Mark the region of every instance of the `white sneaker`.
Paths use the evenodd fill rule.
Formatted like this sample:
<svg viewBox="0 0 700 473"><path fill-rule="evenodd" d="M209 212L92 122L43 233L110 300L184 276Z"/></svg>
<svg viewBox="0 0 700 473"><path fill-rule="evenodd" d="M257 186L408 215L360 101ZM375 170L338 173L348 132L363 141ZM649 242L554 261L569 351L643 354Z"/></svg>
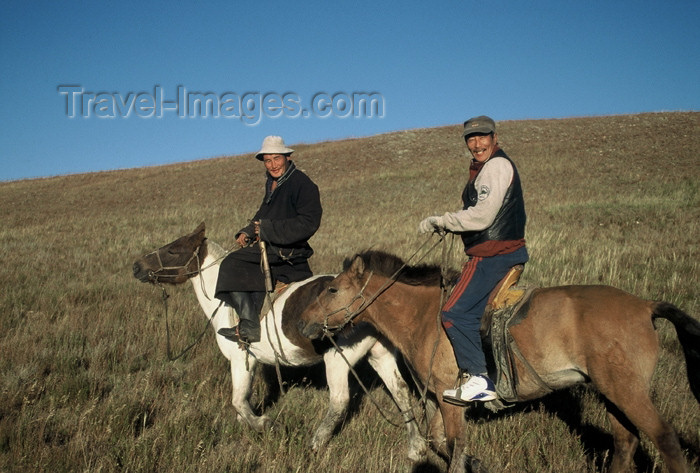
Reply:
<svg viewBox="0 0 700 473"><path fill-rule="evenodd" d="M454 404L464 405L469 402L474 401L489 401L497 399L494 383L486 376L482 375L472 375L460 386L455 389L451 389L443 391L443 399Z"/></svg>

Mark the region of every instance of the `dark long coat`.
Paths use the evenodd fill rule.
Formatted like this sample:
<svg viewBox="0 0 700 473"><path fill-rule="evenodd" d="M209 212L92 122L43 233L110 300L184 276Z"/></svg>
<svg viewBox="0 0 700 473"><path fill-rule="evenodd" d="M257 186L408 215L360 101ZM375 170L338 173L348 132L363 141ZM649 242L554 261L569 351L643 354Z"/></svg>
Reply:
<svg viewBox="0 0 700 473"><path fill-rule="evenodd" d="M268 258L274 282L279 281L287 283L304 279L312 275L307 259L314 253L308 241L320 227L322 212L319 190L313 181L290 161L288 169L283 176L278 179L276 188L271 191L273 180L268 174L265 197L259 209L251 221L260 221L260 236L266 242ZM217 298L227 301L226 292L265 291L265 284L260 262L261 258L259 245L256 243L251 246L232 252L223 260L220 268L216 291ZM254 228L252 223L237 232L236 237L242 233L253 236Z"/></svg>

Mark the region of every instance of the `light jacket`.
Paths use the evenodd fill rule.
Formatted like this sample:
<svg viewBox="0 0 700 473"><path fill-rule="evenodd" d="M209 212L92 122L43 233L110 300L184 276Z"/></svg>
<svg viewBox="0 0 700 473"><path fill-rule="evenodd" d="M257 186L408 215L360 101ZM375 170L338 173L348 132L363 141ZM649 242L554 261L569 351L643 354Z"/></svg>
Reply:
<svg viewBox="0 0 700 473"><path fill-rule="evenodd" d="M463 209L457 212L448 212L442 218L443 225L448 230L460 234L467 254L475 256L493 256L497 254L512 252L525 245L524 237L525 233L526 216L522 189L518 172L514 164L503 150L498 149L490 159L484 163L468 181L462 193Z"/></svg>

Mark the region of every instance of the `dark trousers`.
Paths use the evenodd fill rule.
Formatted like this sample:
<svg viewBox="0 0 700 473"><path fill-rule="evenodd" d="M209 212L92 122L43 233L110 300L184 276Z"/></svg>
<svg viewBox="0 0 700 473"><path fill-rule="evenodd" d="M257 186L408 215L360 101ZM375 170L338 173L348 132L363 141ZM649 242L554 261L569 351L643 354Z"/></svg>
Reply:
<svg viewBox="0 0 700 473"><path fill-rule="evenodd" d="M453 348L459 368L472 374L486 374L487 370L485 356L483 352L480 334L481 320L490 294L497 284L508 272L512 267L528 261L528 253L524 246L512 253L490 257L472 257L465 263L460 277L451 295L442 310L442 322Z"/></svg>
<svg viewBox="0 0 700 473"><path fill-rule="evenodd" d="M220 294L228 292L257 292L266 290L261 263L260 247L257 243L251 246L239 249L227 255L222 262L219 271L215 296L221 300ZM273 286L276 281L288 283L305 279L313 276L307 258L300 258L285 259L271 250L268 245L268 258L273 280Z"/></svg>

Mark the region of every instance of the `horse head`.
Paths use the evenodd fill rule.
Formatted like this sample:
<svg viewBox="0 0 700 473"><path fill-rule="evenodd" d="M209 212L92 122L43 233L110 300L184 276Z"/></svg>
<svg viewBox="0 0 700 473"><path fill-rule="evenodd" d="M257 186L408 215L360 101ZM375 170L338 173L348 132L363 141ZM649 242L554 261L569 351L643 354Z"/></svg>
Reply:
<svg viewBox="0 0 700 473"><path fill-rule="evenodd" d="M142 282L159 283L180 284L199 273L201 263L206 256L205 233L205 225L203 221L192 233L183 236L164 246L137 259L133 265L133 275Z"/></svg>
<svg viewBox="0 0 700 473"><path fill-rule="evenodd" d="M447 280L455 279L459 273L453 270L446 270L444 276L439 266L423 264L412 267L399 257L383 251L375 250L367 250L345 260L342 272L330 282L313 303L302 313L299 328L304 335L310 338L319 338L324 335L337 332L360 318L366 319L365 310L386 290L395 282L413 286L422 285L441 287L443 276Z"/></svg>
<svg viewBox="0 0 700 473"><path fill-rule="evenodd" d="M352 261L346 269L327 284L326 288L317 296L315 301L306 308L301 315L299 323L299 328L302 334L311 339L316 339L328 334L336 333L355 321L371 301L364 293L372 274L371 270L367 271L362 257L358 255Z"/></svg>

